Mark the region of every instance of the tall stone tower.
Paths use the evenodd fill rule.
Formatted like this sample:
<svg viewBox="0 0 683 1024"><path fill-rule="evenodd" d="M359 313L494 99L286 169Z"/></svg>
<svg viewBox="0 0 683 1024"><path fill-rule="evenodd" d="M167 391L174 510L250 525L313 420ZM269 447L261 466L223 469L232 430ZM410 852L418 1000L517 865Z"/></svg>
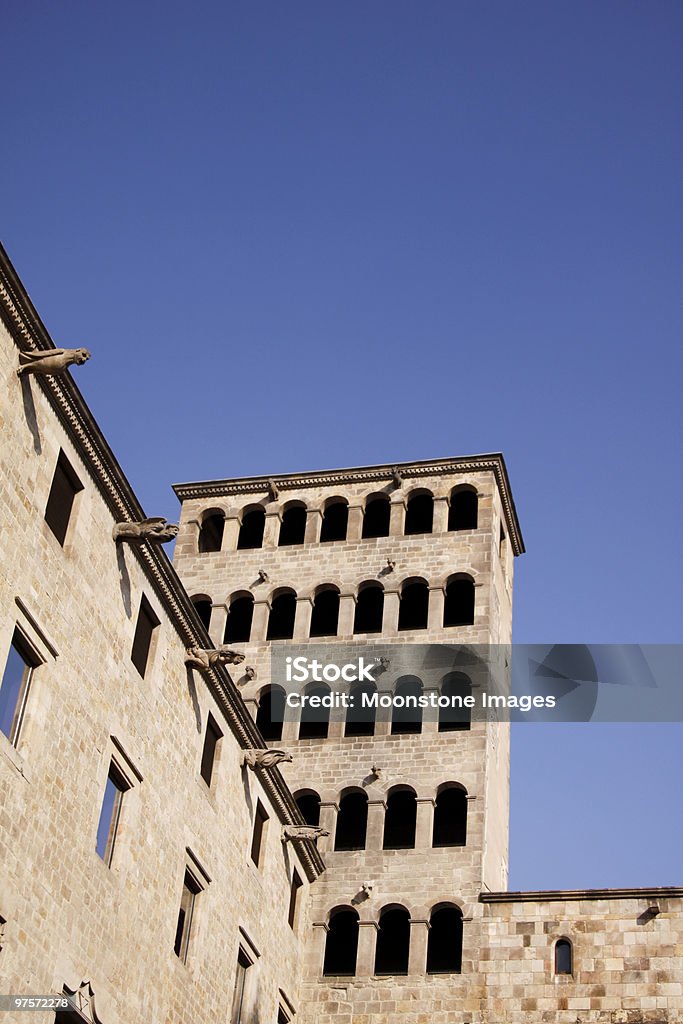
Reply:
<svg viewBox="0 0 683 1024"><path fill-rule="evenodd" d="M306 821L330 832L317 843L328 868L312 889L311 932L306 938L304 1002L299 1020L322 1022L413 1020L468 1021L466 1009L480 1005L485 979L479 972L481 936L481 892L507 889L509 725L455 719L446 712L405 714L393 707L358 714L303 710L295 721L277 722L284 695L271 675L271 644L286 640L304 652L309 644L508 644L511 639L513 558L524 550L504 462L500 454L380 466L177 485L182 511L174 562L216 645L226 642L247 655L234 677L269 743L292 752L294 762L281 766ZM442 678L398 675L391 663L376 681L379 694L467 693L468 678L453 672ZM320 683L306 692L318 696L325 691Z"/></svg>

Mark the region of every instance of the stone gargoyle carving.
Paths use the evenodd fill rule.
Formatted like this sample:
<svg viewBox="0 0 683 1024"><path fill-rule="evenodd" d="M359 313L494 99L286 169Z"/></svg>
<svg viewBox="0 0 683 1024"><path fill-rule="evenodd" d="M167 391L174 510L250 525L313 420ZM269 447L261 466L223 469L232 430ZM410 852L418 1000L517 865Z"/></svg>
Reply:
<svg viewBox="0 0 683 1024"><path fill-rule="evenodd" d="M147 542L154 544L161 544L169 542L177 536L179 528L177 524L168 523L164 517L150 517L137 522L122 522L115 524L112 533L113 539L117 542L124 541L135 544L140 544Z"/></svg>
<svg viewBox="0 0 683 1024"><path fill-rule="evenodd" d="M272 501L277 501L279 496L279 489L274 479L269 478L267 483L269 495Z"/></svg>
<svg viewBox="0 0 683 1024"><path fill-rule="evenodd" d="M245 655L235 651L225 646L221 646L215 649L205 649L197 647L186 648L185 664L197 668L201 671L208 671L216 665L240 664L245 659Z"/></svg>
<svg viewBox="0 0 683 1024"><path fill-rule="evenodd" d="M72 364L81 365L91 357L91 353L85 348L68 349L60 348L19 353L20 365L16 373L20 377L27 375L62 375Z"/></svg>
<svg viewBox="0 0 683 1024"><path fill-rule="evenodd" d="M313 826L305 825L301 826L292 824L283 826L282 835L283 842L310 840L316 841L318 838L331 835L329 831L319 826Z"/></svg>
<svg viewBox="0 0 683 1024"><path fill-rule="evenodd" d="M283 762L292 762L293 758L291 754L285 750L265 748L263 749L254 749L246 750L243 755L242 764L247 766L254 771L258 769L268 769L274 767Z"/></svg>
<svg viewBox="0 0 683 1024"><path fill-rule="evenodd" d="M392 469L392 482L396 488L400 488L403 483L403 478L398 467L394 466Z"/></svg>
<svg viewBox="0 0 683 1024"><path fill-rule="evenodd" d="M255 667L251 666L245 666L245 676L247 680L252 681L257 678L257 671Z"/></svg>

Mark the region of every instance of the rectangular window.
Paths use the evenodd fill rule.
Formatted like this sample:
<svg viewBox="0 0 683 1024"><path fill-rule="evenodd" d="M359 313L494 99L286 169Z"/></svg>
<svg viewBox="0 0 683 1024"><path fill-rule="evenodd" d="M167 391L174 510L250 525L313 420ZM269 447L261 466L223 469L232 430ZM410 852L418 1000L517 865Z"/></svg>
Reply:
<svg viewBox="0 0 683 1024"><path fill-rule="evenodd" d="M113 761L110 765L97 832L96 843L96 850L107 866L111 865L120 816L123 794L130 788Z"/></svg>
<svg viewBox="0 0 683 1024"><path fill-rule="evenodd" d="M219 745L223 735L212 715L209 713L207 723L200 771L201 776L210 788L211 785L214 767L216 762L219 749Z"/></svg>
<svg viewBox="0 0 683 1024"><path fill-rule="evenodd" d="M290 1024L291 1019L282 1005L281 1004L278 1010L277 1024Z"/></svg>
<svg viewBox="0 0 683 1024"><path fill-rule="evenodd" d="M250 856L256 867L260 866L264 833L265 827L268 820L268 816L260 801L258 801L254 820L254 825Z"/></svg>
<svg viewBox="0 0 683 1024"><path fill-rule="evenodd" d="M247 973L253 962L246 953L242 947L240 947L238 959L232 1010L231 1015L231 1024L245 1024L246 1019L245 1012L245 998L247 982Z"/></svg>
<svg viewBox="0 0 683 1024"><path fill-rule="evenodd" d="M190 871L186 869L177 924L174 950L176 954L183 963L187 961L196 897L202 890L200 885Z"/></svg>
<svg viewBox="0 0 683 1024"><path fill-rule="evenodd" d="M159 626L160 621L154 612L145 596L142 595L131 654L131 659L140 674L144 678L154 631Z"/></svg>
<svg viewBox="0 0 683 1024"><path fill-rule="evenodd" d="M31 650L19 631L15 629L12 640L0 687L0 729L12 744L16 746L28 694L32 671L39 664L39 660Z"/></svg>
<svg viewBox="0 0 683 1024"><path fill-rule="evenodd" d="M60 450L45 511L45 520L59 543L63 546L65 539L74 501L76 494L83 489L83 485L64 454Z"/></svg>
<svg viewBox="0 0 683 1024"><path fill-rule="evenodd" d="M294 869L291 883L289 908L288 915L288 923L293 930L295 927L298 905L299 892L303 884L298 872Z"/></svg>

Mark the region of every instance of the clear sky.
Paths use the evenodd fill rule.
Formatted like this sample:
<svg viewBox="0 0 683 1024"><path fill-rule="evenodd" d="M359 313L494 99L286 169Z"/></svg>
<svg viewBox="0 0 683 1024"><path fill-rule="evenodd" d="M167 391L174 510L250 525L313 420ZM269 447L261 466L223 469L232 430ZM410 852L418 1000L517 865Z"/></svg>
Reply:
<svg viewBox="0 0 683 1024"><path fill-rule="evenodd" d="M100 3L10 0L3 7L3 157L0 166L3 241L57 345L88 346L94 358L74 374L149 514L177 515L171 482L503 450L506 456L529 553L516 562L515 639L527 642L681 642L681 375L683 6L676 0L355 2ZM511 885L516 888L681 884L683 727L672 725L514 727Z"/></svg>

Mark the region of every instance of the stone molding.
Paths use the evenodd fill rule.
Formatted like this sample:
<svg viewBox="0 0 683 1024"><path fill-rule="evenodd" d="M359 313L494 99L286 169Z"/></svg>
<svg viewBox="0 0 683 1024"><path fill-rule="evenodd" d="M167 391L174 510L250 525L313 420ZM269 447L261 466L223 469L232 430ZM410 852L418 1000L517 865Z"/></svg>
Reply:
<svg viewBox="0 0 683 1024"><path fill-rule="evenodd" d="M651 888L618 888L574 890L496 892L481 892L478 899L482 903L505 903L571 901L588 900L621 899L678 898L683 898L683 887L655 887Z"/></svg>

